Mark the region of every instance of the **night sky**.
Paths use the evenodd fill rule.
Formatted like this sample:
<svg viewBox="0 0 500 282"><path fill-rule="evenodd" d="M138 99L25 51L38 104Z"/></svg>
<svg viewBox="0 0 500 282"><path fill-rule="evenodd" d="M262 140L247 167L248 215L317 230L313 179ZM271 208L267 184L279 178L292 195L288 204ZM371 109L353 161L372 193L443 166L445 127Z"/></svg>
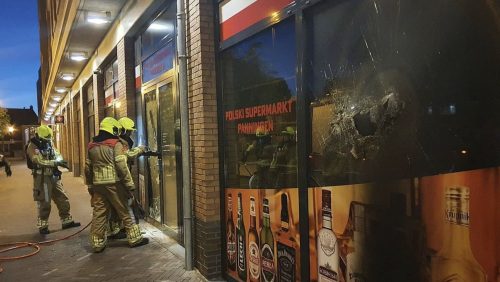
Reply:
<svg viewBox="0 0 500 282"><path fill-rule="evenodd" d="M36 92L36 84L40 62L39 55L39 37L37 9L37 0L22 0L20 1L3 1L0 10L0 101L0 107L13 108L27 108L32 104L37 111Z"/></svg>

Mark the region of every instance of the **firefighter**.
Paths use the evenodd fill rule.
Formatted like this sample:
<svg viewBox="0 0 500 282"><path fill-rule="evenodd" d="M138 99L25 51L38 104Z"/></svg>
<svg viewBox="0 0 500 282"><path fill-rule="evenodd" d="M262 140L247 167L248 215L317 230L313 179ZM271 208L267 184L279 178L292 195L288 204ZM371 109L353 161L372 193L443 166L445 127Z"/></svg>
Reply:
<svg viewBox="0 0 500 282"><path fill-rule="evenodd" d="M134 142L131 138L131 134L136 131L135 124L133 120L127 117L123 117L118 121L122 127L122 132L121 130L120 138L122 142L127 148L127 156L130 165L132 160L145 153L145 147L141 146L133 147Z"/></svg>
<svg viewBox="0 0 500 282"><path fill-rule="evenodd" d="M131 247L135 247L148 244L149 239L142 236L139 226L134 223L126 208L127 199L131 197L131 191L135 188L127 163L126 151L118 136L120 133L121 124L113 118L107 117L101 121L99 133L88 146L88 159L85 170L87 185L90 185L89 189L92 193L93 218L90 235L91 244L95 253L103 251L106 246L107 240L106 233L109 213L111 208L114 208L119 218L123 223L126 230L128 242Z"/></svg>
<svg viewBox="0 0 500 282"><path fill-rule="evenodd" d="M11 169L10 164L6 158L2 155L0 153L0 167L5 167L5 172L8 178L9 177L13 174L12 173Z"/></svg>
<svg viewBox="0 0 500 282"><path fill-rule="evenodd" d="M58 167L68 168L67 162L63 160L61 156L52 146L52 129L45 124L37 128L37 132L27 145L26 152L28 159L28 166L32 169L32 173L34 181L33 195L38 207L38 219L37 224L40 234L49 234L48 221L51 209L51 199L55 202L58 209L63 229L80 226L80 223L74 221L70 213L70 204L68 198L63 189L61 178L61 172Z"/></svg>
<svg viewBox="0 0 500 282"><path fill-rule="evenodd" d="M134 142L131 138L131 134L135 131L135 124L133 120L127 117L123 117L118 120L121 126L121 130L119 138L126 152L127 159L127 163L130 169L134 159L145 153L145 147L143 146L133 147ZM114 209L111 209L110 214L110 220L109 225L110 229L108 239L120 239L125 238L125 231ZM135 222L138 223L139 218L134 212L131 208L131 206L134 200L133 197L133 193L130 193L132 197L128 199L128 202L124 203L127 207L130 215L135 218Z"/></svg>

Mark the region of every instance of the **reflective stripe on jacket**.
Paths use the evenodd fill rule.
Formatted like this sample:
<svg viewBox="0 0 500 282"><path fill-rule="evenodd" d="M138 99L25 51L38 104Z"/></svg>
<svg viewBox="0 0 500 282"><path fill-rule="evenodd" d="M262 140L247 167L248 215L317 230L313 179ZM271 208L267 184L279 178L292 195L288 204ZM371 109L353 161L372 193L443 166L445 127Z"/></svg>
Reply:
<svg viewBox="0 0 500 282"><path fill-rule="evenodd" d="M86 173L86 183L89 185L96 185L113 184L121 181L126 187L133 187L134 185L130 172L127 166L127 159L123 145L119 141L118 139L108 139L101 142L90 142L88 148L88 154L89 158L86 162L85 175Z"/></svg>

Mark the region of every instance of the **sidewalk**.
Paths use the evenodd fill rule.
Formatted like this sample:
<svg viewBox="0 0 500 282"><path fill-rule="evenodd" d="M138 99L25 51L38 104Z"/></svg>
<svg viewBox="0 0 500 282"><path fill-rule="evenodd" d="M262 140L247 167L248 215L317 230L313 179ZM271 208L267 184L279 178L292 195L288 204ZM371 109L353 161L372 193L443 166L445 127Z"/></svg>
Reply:
<svg viewBox="0 0 500 282"><path fill-rule="evenodd" d="M93 254L88 241L89 228L72 238L51 245L43 246L41 250L37 255L19 260L0 263L4 270L0 275L0 281L158 281L206 281L197 271L184 271L183 248L174 241L150 224L141 222L141 227L151 240L149 245L136 248L129 248L125 240L110 241L104 253ZM62 230L54 202L48 226L52 233L46 236L39 235L36 226L36 206L32 198L32 178L24 162L14 161L12 163L13 177L7 178L4 172L0 170L0 201L1 205L0 220L0 244L18 241L40 241L61 238L74 233L80 229L74 229ZM87 192L82 179L73 177L66 171L63 175L63 182L71 204L71 211L74 219L81 222L83 227L91 221L90 197ZM9 256L30 252L30 248L17 252L10 252Z"/></svg>

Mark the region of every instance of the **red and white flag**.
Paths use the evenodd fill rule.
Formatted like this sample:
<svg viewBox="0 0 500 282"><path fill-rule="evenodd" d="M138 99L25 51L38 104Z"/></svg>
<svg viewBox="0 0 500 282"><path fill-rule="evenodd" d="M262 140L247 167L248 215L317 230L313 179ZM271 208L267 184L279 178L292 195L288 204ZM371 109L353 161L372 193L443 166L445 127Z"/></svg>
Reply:
<svg viewBox="0 0 500 282"><path fill-rule="evenodd" d="M226 0L220 4L219 9L220 19L221 41L227 40L229 38L258 22L266 18L271 17L277 13L288 5L294 1L292 0Z"/></svg>

